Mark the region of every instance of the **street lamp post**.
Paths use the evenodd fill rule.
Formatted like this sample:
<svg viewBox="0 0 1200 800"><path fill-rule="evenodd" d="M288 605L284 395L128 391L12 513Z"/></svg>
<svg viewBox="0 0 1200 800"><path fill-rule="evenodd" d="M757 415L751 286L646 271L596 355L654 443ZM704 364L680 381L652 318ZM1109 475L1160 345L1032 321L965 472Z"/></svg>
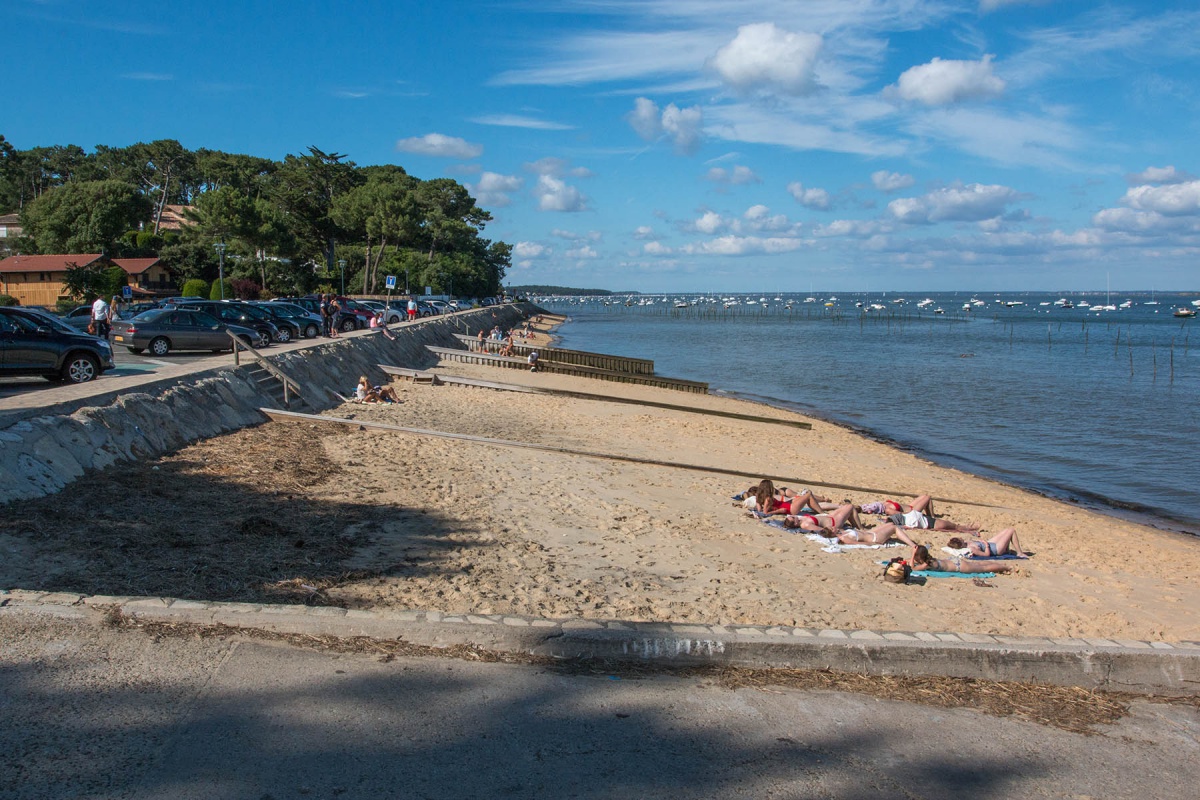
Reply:
<svg viewBox="0 0 1200 800"><path fill-rule="evenodd" d="M219 273L220 299L225 300L224 291L223 267L224 255L227 246L223 241L215 244L214 246L219 256Z"/></svg>
<svg viewBox="0 0 1200 800"><path fill-rule="evenodd" d="M339 259L337 263L338 263L340 269L341 275L341 295L344 296L345 294L345 278L344 274L346 263L346 259Z"/></svg>
<svg viewBox="0 0 1200 800"><path fill-rule="evenodd" d="M408 295L409 293L409 274L407 269L404 270L405 278L405 294Z"/></svg>

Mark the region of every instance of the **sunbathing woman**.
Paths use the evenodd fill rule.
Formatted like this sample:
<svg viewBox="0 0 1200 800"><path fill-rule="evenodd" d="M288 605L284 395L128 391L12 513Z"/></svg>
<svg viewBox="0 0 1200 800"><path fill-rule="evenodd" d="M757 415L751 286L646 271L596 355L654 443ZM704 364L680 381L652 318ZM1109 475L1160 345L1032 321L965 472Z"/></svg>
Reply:
<svg viewBox="0 0 1200 800"><path fill-rule="evenodd" d="M915 498L911 505L902 504L892 500L882 500L889 521L900 527L941 531L976 533L980 530L978 526L958 524L945 519L934 518L932 507L932 499L930 495L924 494Z"/></svg>
<svg viewBox="0 0 1200 800"><path fill-rule="evenodd" d="M847 529L835 531L832 536L842 544L851 545L855 544L872 545L879 545L886 544L894 538L912 547L916 547L917 543L907 536L903 529L896 526L888 521L870 529Z"/></svg>
<svg viewBox="0 0 1200 800"><path fill-rule="evenodd" d="M777 491L770 479L765 479L747 494L753 493L757 501L754 510L766 515L777 515L798 514L806 507L816 511L821 511L835 507L828 502L828 498L820 498L807 489L797 494L785 488Z"/></svg>
<svg viewBox="0 0 1200 800"><path fill-rule="evenodd" d="M918 545L913 548L911 559L913 569L917 571L932 571L970 573L993 572L1002 573L1011 571L1013 567L1005 563L974 561L960 556L956 556L942 559L932 558L925 546Z"/></svg>
<svg viewBox="0 0 1200 800"><path fill-rule="evenodd" d="M988 540L974 539L967 540L957 537L952 537L947 544L951 548L958 549L967 548L969 557L984 558L989 558L1001 556L1011 553L1020 558L1026 558L1030 557L1021 548L1014 528L1006 528Z"/></svg>
<svg viewBox="0 0 1200 800"><path fill-rule="evenodd" d="M853 528L861 530L866 528L858 518L853 504L844 504L832 512L826 513L787 515L783 520L784 527L798 529L813 533L818 533L829 538L833 538L837 530L848 524Z"/></svg>

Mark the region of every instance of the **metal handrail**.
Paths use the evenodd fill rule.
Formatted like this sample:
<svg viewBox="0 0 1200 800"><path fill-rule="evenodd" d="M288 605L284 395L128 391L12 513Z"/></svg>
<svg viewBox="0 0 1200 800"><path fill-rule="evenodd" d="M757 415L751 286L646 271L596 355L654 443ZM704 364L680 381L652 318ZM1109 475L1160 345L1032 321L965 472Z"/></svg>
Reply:
<svg viewBox="0 0 1200 800"><path fill-rule="evenodd" d="M226 332L233 342L233 353L236 366L241 366L240 351L244 349L252 354L263 367L281 382L284 388L284 405L290 405L289 388L298 398L302 398L299 385L297 384L273 364L266 359L263 355L252 346L246 343L236 335L227 329Z"/></svg>

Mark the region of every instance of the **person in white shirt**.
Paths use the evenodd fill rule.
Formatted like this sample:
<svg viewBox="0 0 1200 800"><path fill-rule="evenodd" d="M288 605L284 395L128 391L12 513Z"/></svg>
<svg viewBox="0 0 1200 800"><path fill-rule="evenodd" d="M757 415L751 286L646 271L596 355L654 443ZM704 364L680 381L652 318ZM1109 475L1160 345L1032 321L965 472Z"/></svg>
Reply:
<svg viewBox="0 0 1200 800"><path fill-rule="evenodd" d="M107 338L110 330L110 306L102 297L98 297L92 305L92 319L95 329L95 335L102 338Z"/></svg>

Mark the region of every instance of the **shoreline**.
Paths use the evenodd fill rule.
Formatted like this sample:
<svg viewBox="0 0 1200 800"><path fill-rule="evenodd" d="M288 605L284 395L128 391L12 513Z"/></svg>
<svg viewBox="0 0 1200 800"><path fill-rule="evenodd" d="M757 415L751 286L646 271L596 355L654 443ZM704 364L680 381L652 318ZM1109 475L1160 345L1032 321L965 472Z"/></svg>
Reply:
<svg viewBox="0 0 1200 800"><path fill-rule="evenodd" d="M1150 527L1160 531L1200 537L1200 523L1155 512L1152 507L1134 503L1118 504L1106 502L1103 495L1080 488L1022 482L1006 479L1001 471L984 463L943 453L934 453L918 446L909 444L865 426L839 419L822 409L777 398L711 387L712 375L700 375L692 378L710 382L710 393L765 407L787 411L840 427L854 434L918 457L936 466L962 471L1007 487L1031 492L1051 500L1102 513L1122 522ZM550 314L562 320L550 332L550 343L561 340L552 331L573 320L567 314Z"/></svg>

